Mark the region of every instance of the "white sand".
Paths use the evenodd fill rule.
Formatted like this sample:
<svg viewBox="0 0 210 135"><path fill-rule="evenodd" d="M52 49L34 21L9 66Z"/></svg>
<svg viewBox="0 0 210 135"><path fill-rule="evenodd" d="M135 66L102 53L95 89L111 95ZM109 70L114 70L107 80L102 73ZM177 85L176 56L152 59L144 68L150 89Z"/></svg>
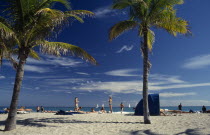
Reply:
<svg viewBox="0 0 210 135"><path fill-rule="evenodd" d="M180 135L188 134L199 135L206 134L210 134L210 114L182 114L182 116L151 116L152 124L147 125L143 124L143 116L133 116L117 114L88 114L66 115L56 115L49 113L31 113L29 114L18 114L18 120L17 129L9 132L0 131L0 135L119 135L141 135L148 134L146 135L165 134L182 134ZM3 121L6 119L7 115L0 115L0 130L4 129Z"/></svg>

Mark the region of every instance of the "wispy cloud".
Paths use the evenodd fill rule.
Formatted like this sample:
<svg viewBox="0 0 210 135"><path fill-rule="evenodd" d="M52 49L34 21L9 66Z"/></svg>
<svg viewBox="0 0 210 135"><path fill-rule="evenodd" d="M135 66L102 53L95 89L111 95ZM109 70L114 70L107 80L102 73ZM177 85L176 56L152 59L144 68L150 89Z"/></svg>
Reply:
<svg viewBox="0 0 210 135"><path fill-rule="evenodd" d="M82 84L87 82L87 79L79 78L75 79L77 78L63 78L61 79L45 79L44 83L48 85L61 86L67 85L71 83L71 84L75 84L76 86L76 84L81 85L82 85Z"/></svg>
<svg viewBox="0 0 210 135"><path fill-rule="evenodd" d="M83 75L90 75L90 74L82 72L75 72L76 74Z"/></svg>
<svg viewBox="0 0 210 135"><path fill-rule="evenodd" d="M35 72L40 73L49 72L50 70L50 69L36 66L29 65L25 65L25 71Z"/></svg>
<svg viewBox="0 0 210 135"><path fill-rule="evenodd" d="M134 46L132 45L130 46L124 45L121 49L116 52L117 53L121 53L125 51L131 51L132 50Z"/></svg>
<svg viewBox="0 0 210 135"><path fill-rule="evenodd" d="M63 57L58 57L46 55L47 56L44 56L42 60L36 60L29 58L28 57L27 63L29 64L33 64L46 65L50 65L61 66L65 66L76 67L82 64L82 62L81 61L77 61L71 58Z"/></svg>
<svg viewBox="0 0 210 135"><path fill-rule="evenodd" d="M187 60L186 61L183 66L184 68L191 69L196 69L205 68L210 66L210 54L205 54L207 55L202 55L191 58Z"/></svg>
<svg viewBox="0 0 210 135"><path fill-rule="evenodd" d="M58 57L47 55L46 56L42 56L44 57L40 60L37 60L30 58L27 59L27 62L25 66L25 71L35 72L39 73L50 72L51 70L45 66L51 66L58 67L56 66L71 67L75 67L82 66L83 61L77 61L71 58L63 57ZM6 66L11 66L9 67L13 66L11 64L7 62L7 63L3 64Z"/></svg>
<svg viewBox="0 0 210 135"><path fill-rule="evenodd" d="M131 76L141 76L137 74L132 74L132 72L135 72L139 70L135 69L117 69L119 70L115 70L109 71L105 73L106 75L117 76L128 76L126 77Z"/></svg>
<svg viewBox="0 0 210 135"><path fill-rule="evenodd" d="M0 74L0 79L5 79L5 76L1 76Z"/></svg>
<svg viewBox="0 0 210 135"><path fill-rule="evenodd" d="M193 92L187 93L175 93L170 92L166 93L160 93L160 96L163 97L175 97L186 96L190 96L195 95L197 94Z"/></svg>
<svg viewBox="0 0 210 135"><path fill-rule="evenodd" d="M93 11L95 14L96 18L101 18L113 16L119 15L123 15L127 13L124 11L119 11L111 9L111 6L104 6L106 7L101 7Z"/></svg>
<svg viewBox="0 0 210 135"><path fill-rule="evenodd" d="M100 82L94 82L92 81L88 83L84 83L81 85L75 87L74 89L88 91L90 90L95 91L105 91L117 93L140 93L138 92L142 91L142 80L133 80L131 81L108 81L104 82L98 81ZM191 83L180 80L178 76L174 76L160 75L161 76L165 76L165 79L161 78L156 78L150 79L149 88L149 90L156 91L166 90L175 89L191 88L200 87L210 86L210 83ZM171 93L166 93L168 94L163 94L163 96L170 96ZM180 93L175 93L174 96L178 96L179 94ZM186 95L186 94L187 93L183 94ZM153 75L156 76L158 75ZM193 94L195 93L190 93Z"/></svg>
<svg viewBox="0 0 210 135"><path fill-rule="evenodd" d="M150 80L155 80L164 81L172 83L185 83L185 81L181 80L179 76L173 76L158 74L151 74L149 77Z"/></svg>

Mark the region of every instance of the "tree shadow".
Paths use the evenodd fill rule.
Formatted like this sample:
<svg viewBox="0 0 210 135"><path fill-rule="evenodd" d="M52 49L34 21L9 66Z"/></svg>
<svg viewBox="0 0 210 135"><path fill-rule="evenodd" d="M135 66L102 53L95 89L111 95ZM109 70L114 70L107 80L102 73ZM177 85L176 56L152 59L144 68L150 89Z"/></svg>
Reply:
<svg viewBox="0 0 210 135"><path fill-rule="evenodd" d="M139 131L136 131L126 132L131 135L162 135L160 134L155 133L150 130L137 130Z"/></svg>
<svg viewBox="0 0 210 135"><path fill-rule="evenodd" d="M204 134L200 131L203 129L187 129L186 131L178 133L175 135L180 135L184 134L189 135L199 135Z"/></svg>
<svg viewBox="0 0 210 135"><path fill-rule="evenodd" d="M65 118L45 118L39 119L27 118L29 119L17 120L17 125L27 126L38 127L57 127L55 126L47 125L47 123L74 123L72 124L77 123L85 124L94 123L103 123L108 124L112 123L117 124L145 124L142 122L129 122L115 121L117 122L109 121L87 121L77 120L73 119L69 120ZM5 121L0 121L0 126L5 125ZM5 130L0 130L0 131L4 131Z"/></svg>
<svg viewBox="0 0 210 135"><path fill-rule="evenodd" d="M51 126L40 123L37 121L31 118L31 119L17 120L17 125L27 126L38 127L48 127L46 126L50 127L54 127L56 126ZM0 121L0 126L4 126L6 122L7 121ZM1 129L0 129L0 131L5 131Z"/></svg>
<svg viewBox="0 0 210 135"><path fill-rule="evenodd" d="M73 120L68 120L65 118L46 118L42 119L34 120L37 122L52 123L85 123L83 124L88 123L110 123L119 124L117 123L121 124L123 123L126 124L145 124L142 122L127 122L119 121L115 122L111 121L86 121L71 119Z"/></svg>
<svg viewBox="0 0 210 135"><path fill-rule="evenodd" d="M164 134L160 134L150 131L152 130L136 130L138 131L125 132L131 135L162 135ZM184 135L182 134L189 135L200 135L205 133L202 133L202 129L187 129L186 131L175 134L176 135Z"/></svg>

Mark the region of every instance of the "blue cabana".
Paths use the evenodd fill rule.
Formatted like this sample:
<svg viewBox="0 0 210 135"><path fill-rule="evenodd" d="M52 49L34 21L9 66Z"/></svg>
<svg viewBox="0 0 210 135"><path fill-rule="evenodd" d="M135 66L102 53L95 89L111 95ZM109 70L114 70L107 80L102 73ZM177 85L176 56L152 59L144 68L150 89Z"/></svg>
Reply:
<svg viewBox="0 0 210 135"><path fill-rule="evenodd" d="M161 115L160 114L160 105L159 98L159 94L149 94L148 97L149 109L150 115L155 116ZM135 113L133 114L143 116L143 99L141 99L139 103L137 105L135 109Z"/></svg>

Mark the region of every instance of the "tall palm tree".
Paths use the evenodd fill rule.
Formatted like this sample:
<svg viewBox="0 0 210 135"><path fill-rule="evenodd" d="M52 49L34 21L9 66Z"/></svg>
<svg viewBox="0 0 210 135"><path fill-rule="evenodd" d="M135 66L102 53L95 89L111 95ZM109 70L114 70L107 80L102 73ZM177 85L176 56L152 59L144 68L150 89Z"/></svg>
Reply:
<svg viewBox="0 0 210 135"><path fill-rule="evenodd" d="M65 55L71 55L80 57L92 63L92 64L96 64L96 60L90 55L85 51L77 46L66 43L60 42L51 42L46 40L53 36L55 36L62 30L62 26L76 20L83 22L83 17L87 16L91 16L95 15L91 12L86 10L71 10L69 0L8 0L3 4L7 6L0 6L5 9L0 18L0 40L1 38L0 45L5 46L10 52L18 54L18 60L16 76L14 85L13 94L10 106L10 110L6 122L5 127L5 131L12 130L16 128L16 115L17 111L18 99L19 95L24 74L24 66L28 57L32 57L39 60L39 56L35 48L39 47L41 52L47 54L58 56ZM61 4L65 6L65 11L56 9L53 6L57 3ZM0 49L0 58L5 57L6 48Z"/></svg>
<svg viewBox="0 0 210 135"><path fill-rule="evenodd" d="M119 35L128 30L137 28L138 30L138 34L142 39L144 41L142 41L140 46L143 58L143 104L144 122L145 124L149 124L151 123L149 115L148 98L148 80L149 72L151 65L149 61L149 54L152 50L153 44L155 40L155 34L152 29L153 27L157 28L164 29L175 37L178 33L182 34L186 34L190 31L188 29L188 25L187 21L186 21L181 18L176 17L176 11L173 7L178 4L183 4L184 0L114 0L113 6L113 9L128 9L128 12L130 19L123 21L120 22L111 27L109 34L109 39L112 40L118 37Z"/></svg>

